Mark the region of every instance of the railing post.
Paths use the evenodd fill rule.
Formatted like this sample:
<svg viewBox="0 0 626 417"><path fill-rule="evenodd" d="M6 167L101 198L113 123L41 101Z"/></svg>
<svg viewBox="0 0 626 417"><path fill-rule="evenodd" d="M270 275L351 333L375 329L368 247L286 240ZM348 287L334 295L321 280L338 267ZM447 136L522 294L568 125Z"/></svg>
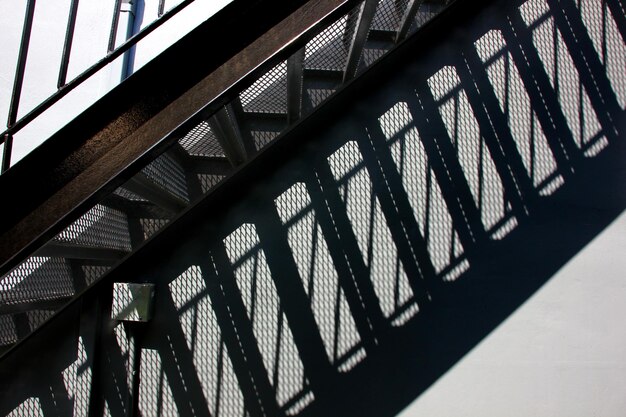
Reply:
<svg viewBox="0 0 626 417"><path fill-rule="evenodd" d="M12 146L13 142L13 136L9 133L5 133L3 140L4 144L2 159L1 174L8 170L10 166Z"/></svg>
<svg viewBox="0 0 626 417"><path fill-rule="evenodd" d="M349 47L344 73L343 81L346 82L353 78L356 74L364 46L366 42L370 27L376 12L378 0L365 0L360 7L355 24L354 35Z"/></svg>
<svg viewBox="0 0 626 417"><path fill-rule="evenodd" d="M57 88L63 87L66 83L67 74L72 45L75 26L78 6L79 0L72 0L70 7L70 12L68 20L65 39L58 79Z"/></svg>
<svg viewBox="0 0 626 417"><path fill-rule="evenodd" d="M107 52L110 53L115 49L116 40L117 36L117 30L119 22L119 19L121 11L121 4L122 0L116 0L114 8L109 40Z"/></svg>
<svg viewBox="0 0 626 417"><path fill-rule="evenodd" d="M395 40L396 44L406 38L413 23L418 10L425 0L410 0L403 15L399 26L397 32Z"/></svg>
<svg viewBox="0 0 626 417"><path fill-rule="evenodd" d="M290 124L301 118L302 108L303 80L303 69L305 52L305 48L303 47L289 57L287 61L287 107L288 123Z"/></svg>
<svg viewBox="0 0 626 417"><path fill-rule="evenodd" d="M11 99L9 106L7 126L9 129L16 123L20 99L22 90L24 75L28 52L36 0L29 0L26 7L23 30L19 48L18 59L14 81L13 89ZM13 137L11 133L6 133L4 140L5 144L2 161L2 172L6 171L10 165Z"/></svg>
<svg viewBox="0 0 626 417"><path fill-rule="evenodd" d="M165 4L165 0L159 0L158 11L158 17L160 17L164 14Z"/></svg>
<svg viewBox="0 0 626 417"><path fill-rule="evenodd" d="M26 9L23 30L20 45L14 85L9 109L7 127L11 127L16 122L23 81L25 68L28 52L32 26L35 6L35 0L29 0Z"/></svg>

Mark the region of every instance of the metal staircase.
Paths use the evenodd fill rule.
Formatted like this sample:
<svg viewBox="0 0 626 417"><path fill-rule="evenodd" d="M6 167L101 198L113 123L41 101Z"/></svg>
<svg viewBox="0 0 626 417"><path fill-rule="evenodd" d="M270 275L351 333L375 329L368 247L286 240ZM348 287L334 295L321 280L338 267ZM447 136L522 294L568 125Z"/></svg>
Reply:
<svg viewBox="0 0 626 417"><path fill-rule="evenodd" d="M311 112L345 83L365 69L406 36L439 12L444 7L442 2L402 1L361 1L344 14L333 11L336 16L327 27L314 29L319 32L308 41L305 46L263 73L231 101L209 117L196 117L182 135L159 156L53 237L3 276L0 297L0 343L6 348L29 334L61 307L95 281L190 205L197 200L306 114Z"/></svg>
<svg viewBox="0 0 626 417"><path fill-rule="evenodd" d="M317 416L321 415L392 416L413 400L551 277L555 271L626 207L623 189L625 83L606 50L626 51L624 16L617 0L601 2L607 18L601 25L613 38L596 37L598 21L584 13L585 2L552 0L457 2L402 0L333 1L311 0L235 51L223 52L225 63L177 88L164 86L162 102L120 93L142 87L141 74L153 81L160 66L206 34L203 28L166 53L165 59L135 76L51 141L88 127L89 118L121 97L128 97L127 116L109 115L95 124L115 138L98 149L101 131L88 131L74 153L61 155L58 167L43 169L58 176L42 183L43 192L24 203L34 211L21 217L10 210L3 230L0 299L0 386L8 395L0 404L2 415L106 415ZM114 283L154 284L154 316L149 323L116 320L128 305ZM0 186L14 193L19 187L16 177L45 156L47 148L0 176ZM558 85L567 85L578 94L565 94ZM591 198L600 210L584 206Z"/></svg>

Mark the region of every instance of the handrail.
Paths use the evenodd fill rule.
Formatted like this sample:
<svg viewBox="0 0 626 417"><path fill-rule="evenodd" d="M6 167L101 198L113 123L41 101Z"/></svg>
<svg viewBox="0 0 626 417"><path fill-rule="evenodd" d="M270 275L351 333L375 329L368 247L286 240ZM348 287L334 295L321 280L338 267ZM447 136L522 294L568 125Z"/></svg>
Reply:
<svg viewBox="0 0 626 417"><path fill-rule="evenodd" d="M200 112L206 116L225 103L235 87L251 83L254 75L283 55L301 46L303 37L323 21L327 21L355 4L356 0L299 0L295 1L257 0L253 2L236 0L183 38L140 70L136 75L114 89L58 132L0 177L0 190L15 203L4 207L0 227L0 275L7 272L95 203L122 183L171 144L190 118ZM207 39L220 39L212 47L208 61L199 45L205 45ZM162 82L165 74L168 82ZM236 28L245 27L245 32Z"/></svg>
<svg viewBox="0 0 626 417"><path fill-rule="evenodd" d="M57 91L51 95L22 117L18 119L17 117L27 56L36 0L29 0L27 6L23 32L21 40L13 90L10 103L6 130L0 136L0 144L4 143L5 147L3 151L1 171L4 172L9 169L12 148L13 136L73 90L114 60L128 51L140 41L196 0L184 0L167 12L159 14L159 18L128 39L118 47L114 48L116 31L121 7L121 1L116 1L107 55L103 58L74 78L70 82L66 81L78 5L78 0L73 0L71 5L59 72Z"/></svg>

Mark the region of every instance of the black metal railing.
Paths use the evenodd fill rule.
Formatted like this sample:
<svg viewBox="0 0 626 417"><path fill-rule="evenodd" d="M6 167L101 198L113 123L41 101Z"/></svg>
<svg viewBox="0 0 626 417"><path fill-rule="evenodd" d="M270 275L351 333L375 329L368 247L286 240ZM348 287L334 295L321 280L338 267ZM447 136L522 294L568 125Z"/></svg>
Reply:
<svg viewBox="0 0 626 417"><path fill-rule="evenodd" d="M122 10L122 0L115 1L106 55L97 62L69 81L67 79L71 52L74 39L79 0L71 0L61 59L58 71L57 91L45 99L33 109L22 117L18 118L18 112L23 89L24 78L34 20L36 0L28 0L26 7L23 27L8 114L6 129L0 136L0 145L4 144L0 173L6 172L11 165L11 160L14 138L17 133L69 93L117 58L131 50L135 45L196 0L184 0L165 13L165 0L160 0L158 18L140 31L126 39L122 44L116 47L119 21Z"/></svg>

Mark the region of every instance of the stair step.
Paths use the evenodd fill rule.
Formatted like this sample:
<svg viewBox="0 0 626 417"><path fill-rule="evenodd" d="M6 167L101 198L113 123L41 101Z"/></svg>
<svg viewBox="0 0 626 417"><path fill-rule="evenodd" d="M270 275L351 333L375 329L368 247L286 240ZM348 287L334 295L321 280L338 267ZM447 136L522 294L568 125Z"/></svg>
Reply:
<svg viewBox="0 0 626 417"><path fill-rule="evenodd" d="M94 247L63 242L59 242L51 241L38 250L35 254L35 256L49 257L71 259L95 260L114 261L118 260L124 257L128 252L124 250L100 247Z"/></svg>
<svg viewBox="0 0 626 417"><path fill-rule="evenodd" d="M187 202L176 196L155 183L144 173L140 172L124 184L124 188L160 206L165 209L174 213L178 213L187 206Z"/></svg>
<svg viewBox="0 0 626 417"><path fill-rule="evenodd" d="M38 310L57 310L72 299L73 296L61 295L57 297L28 301L10 304L0 304L0 315L23 313Z"/></svg>
<svg viewBox="0 0 626 417"><path fill-rule="evenodd" d="M126 214L130 218L141 218L164 219L170 219L171 217L170 213L157 205L149 201L145 201L131 200L116 194L111 194L102 201L103 205L120 211Z"/></svg>
<svg viewBox="0 0 626 417"><path fill-rule="evenodd" d="M394 31L378 29L370 29L368 36L368 42L381 42L391 44L395 43L396 32Z"/></svg>
<svg viewBox="0 0 626 417"><path fill-rule="evenodd" d="M234 169L226 157L213 157L193 156L189 156L189 162L190 170L194 173L198 174L221 175L227 175Z"/></svg>
<svg viewBox="0 0 626 417"><path fill-rule="evenodd" d="M246 111L245 110L244 114L247 119L265 120L270 121L287 122L287 113L266 112Z"/></svg>
<svg viewBox="0 0 626 417"><path fill-rule="evenodd" d="M317 81L326 82L341 83L343 76L343 72L339 70L328 69L324 69L304 68L304 82L306 83L312 81L312 80Z"/></svg>
<svg viewBox="0 0 626 417"><path fill-rule="evenodd" d="M191 169L189 162L189 155L185 149L176 141L166 152L173 160L183 168L185 172L189 172Z"/></svg>

